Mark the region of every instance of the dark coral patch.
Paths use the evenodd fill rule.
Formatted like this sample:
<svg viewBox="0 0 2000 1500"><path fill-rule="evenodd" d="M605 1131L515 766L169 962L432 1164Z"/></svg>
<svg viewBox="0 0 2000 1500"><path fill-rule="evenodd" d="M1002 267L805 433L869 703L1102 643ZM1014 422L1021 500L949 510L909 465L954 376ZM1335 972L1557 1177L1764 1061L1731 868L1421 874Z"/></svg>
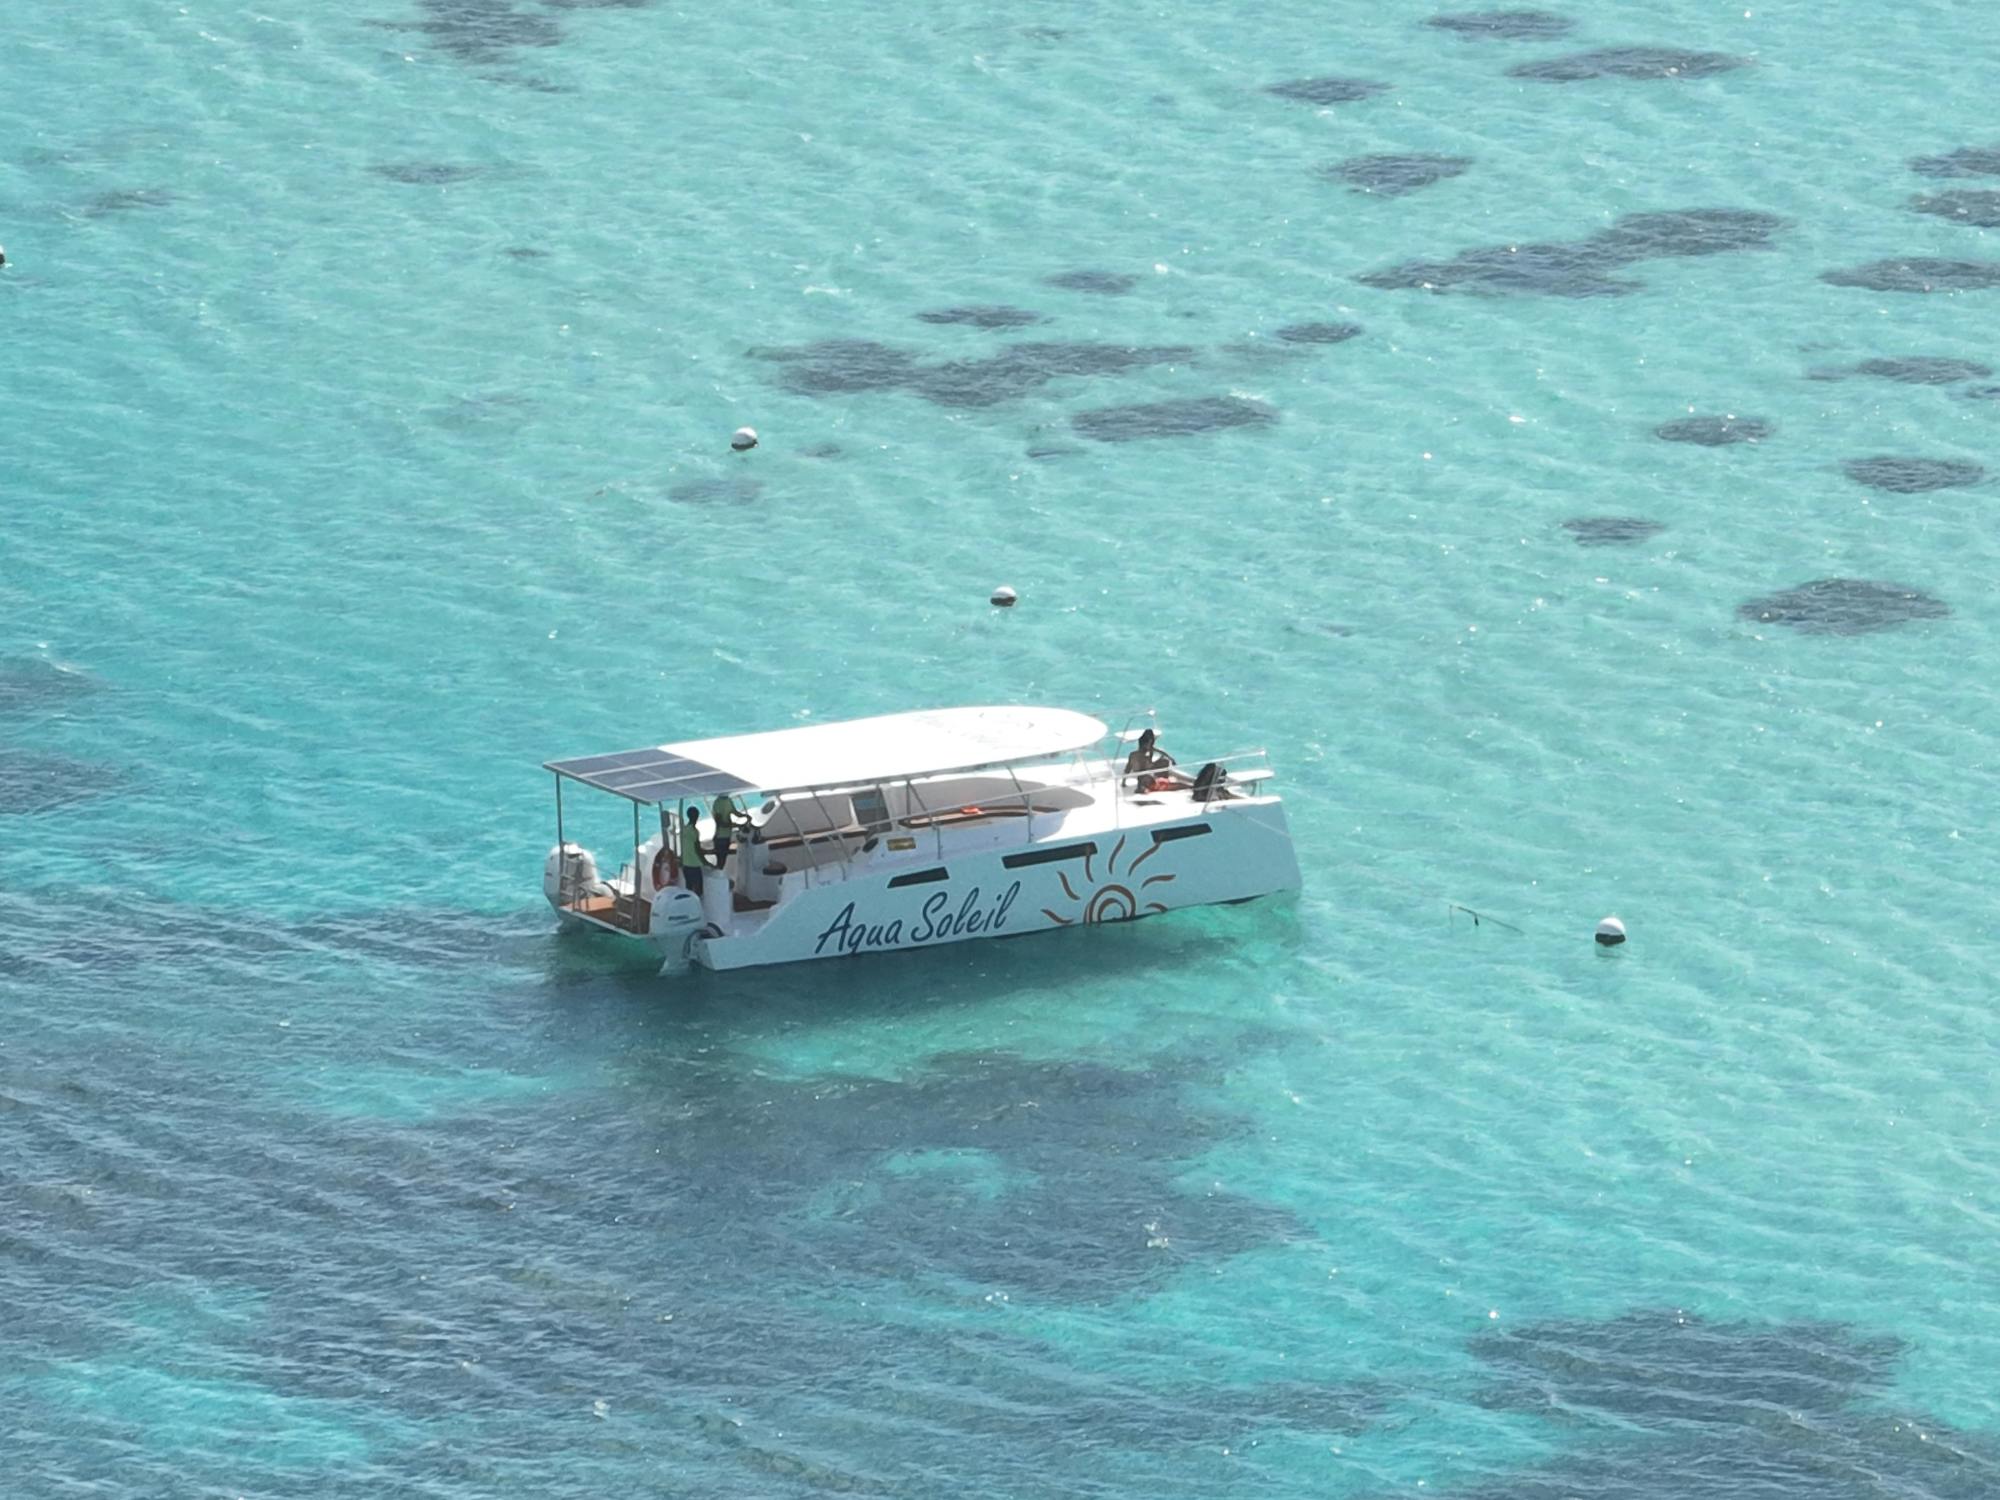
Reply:
<svg viewBox="0 0 2000 1500"><path fill-rule="evenodd" d="M1818 381L1836 381L1854 377L1865 377L1919 385L1941 385L1990 376L1993 372L1991 368L1973 361L1938 356L1910 356L1893 358L1872 358L1850 366L1816 368L1808 372L1807 378Z"/></svg>
<svg viewBox="0 0 2000 1500"><path fill-rule="evenodd" d="M1012 329L1043 322L1041 315L1025 309L1001 305L976 305L929 310L916 314L919 321L940 325L966 325L984 329Z"/></svg>
<svg viewBox="0 0 2000 1500"><path fill-rule="evenodd" d="M1135 289L1141 278L1133 274L1084 269L1056 274L1044 278L1044 284L1061 289L1100 295L1125 295Z"/></svg>
<svg viewBox="0 0 2000 1500"><path fill-rule="evenodd" d="M1621 47L1596 50L1516 65L1508 70L1509 76L1539 81L1570 82L1610 78L1627 79L1702 78L1749 66L1751 59L1727 54L1662 47Z"/></svg>
<svg viewBox="0 0 2000 1500"><path fill-rule="evenodd" d="M953 407L985 407L1016 399L1059 377L1120 374L1143 368L1185 362L1194 356L1190 346L1131 346L1110 344L1034 342L1006 346L991 356L975 360L951 361L921 368L908 383L915 392L935 404Z"/></svg>
<svg viewBox="0 0 2000 1500"><path fill-rule="evenodd" d="M492 68L510 63L521 50L554 48L564 40L562 25L545 12L643 8L650 0L540 0L531 5L522 0L416 0L423 19L408 23L382 22L376 24L425 36L435 47L463 65ZM554 93L558 89L542 80L517 78L509 80Z"/></svg>
<svg viewBox="0 0 2000 1500"><path fill-rule="evenodd" d="M1958 178L1982 176L2000 176L2000 147L1972 148L1968 147L1944 154L1914 158L1909 163L1910 169L1919 175L1936 178Z"/></svg>
<svg viewBox="0 0 2000 1500"><path fill-rule="evenodd" d="M1584 546L1603 546L1631 544L1647 540L1667 529L1662 523L1643 518L1629 517L1579 517L1564 521L1561 526L1573 535L1578 544Z"/></svg>
<svg viewBox="0 0 2000 1500"><path fill-rule="evenodd" d="M449 432L475 434L490 433L501 427L515 428L532 417L535 404L531 397L516 392L496 391L455 396L447 401L424 408L424 414L439 427Z"/></svg>
<svg viewBox="0 0 2000 1500"><path fill-rule="evenodd" d="M1626 214L1585 241L1596 253L1619 264L1657 258L1697 257L1767 248L1773 235L1788 224L1784 217L1761 211L1737 209L1691 209Z"/></svg>
<svg viewBox="0 0 2000 1500"><path fill-rule="evenodd" d="M1363 331L1361 325L1341 322L1306 322L1282 326L1275 330L1274 337L1284 343L1314 345L1330 345L1347 341L1360 335Z"/></svg>
<svg viewBox="0 0 2000 1500"><path fill-rule="evenodd" d="M169 206L177 201L177 195L169 190L152 188L137 188L101 192L84 201L81 212L88 217L100 217L139 210Z"/></svg>
<svg viewBox="0 0 2000 1500"><path fill-rule="evenodd" d="M1387 91L1390 86L1382 83L1352 78L1329 76L1297 79L1267 86L1264 92L1284 99L1321 106L1358 102Z"/></svg>
<svg viewBox="0 0 2000 1500"><path fill-rule="evenodd" d="M1736 613L1745 620L1786 626L1805 634L1855 635L1888 629L1917 620L1944 618L1952 612L1945 603L1914 588L1896 583L1837 577L1816 580L1741 604Z"/></svg>
<svg viewBox="0 0 2000 1500"><path fill-rule="evenodd" d="M752 356L784 365L783 385L799 393L811 395L849 394L893 390L905 385L919 365L916 357L908 351L868 340L835 338L800 346L752 349Z"/></svg>
<svg viewBox="0 0 2000 1500"><path fill-rule="evenodd" d="M1412 261L1359 276L1361 284L1388 290L1462 291L1485 295L1543 295L1576 298L1624 295L1640 289L1638 282L1609 275L1607 262L1581 244L1553 242L1475 248L1443 261Z"/></svg>
<svg viewBox="0 0 2000 1500"><path fill-rule="evenodd" d="M1576 24L1571 18L1547 11L1518 9L1434 15L1425 21L1425 26L1452 32L1468 40L1498 39L1505 40L1549 40L1567 34Z"/></svg>
<svg viewBox="0 0 2000 1500"><path fill-rule="evenodd" d="M1969 486L1981 482L1986 475L1983 467L1969 461L1900 456L1875 456L1843 461L1842 468L1847 477L1868 487L1894 493L1921 493L1940 489Z"/></svg>
<svg viewBox="0 0 2000 1500"><path fill-rule="evenodd" d="M1079 413L1072 417L1072 424L1081 435L1102 443L1186 436L1231 428L1267 425L1277 420L1277 411L1265 403L1238 397L1200 397L1115 407Z"/></svg>
<svg viewBox="0 0 2000 1500"><path fill-rule="evenodd" d="M1497 1377L1481 1403L1493 1408L1553 1412L1584 1411L1649 1430L1694 1426L1723 1432L1761 1410L1827 1417L1863 1394L1876 1394L1887 1385L1902 1345L1893 1338L1860 1339L1833 1325L1802 1323L1779 1325L1713 1324L1679 1311L1645 1311L1606 1320L1560 1320L1483 1334L1471 1341L1471 1350Z"/></svg>
<svg viewBox="0 0 2000 1500"><path fill-rule="evenodd" d="M1909 205L1913 211L1938 216L1960 224L1979 227L2000 227L2000 190L1962 190L1932 195L1924 195L1913 198Z"/></svg>
<svg viewBox="0 0 2000 1500"><path fill-rule="evenodd" d="M105 767L59 755L0 748L0 814L23 815L45 812L119 790L123 777Z"/></svg>
<svg viewBox="0 0 2000 1500"><path fill-rule="evenodd" d="M508 62L521 49L554 47L562 40L562 31L555 19L511 0L417 0L424 19L402 28L422 34L443 53L466 65L487 66Z"/></svg>
<svg viewBox="0 0 2000 1500"><path fill-rule="evenodd" d="M1690 209L1629 214L1582 240L1483 247L1465 251L1447 261L1414 261L1359 276L1361 283L1382 289L1463 290L1491 295L1611 296L1638 290L1639 284L1611 273L1648 259L1697 257L1765 248L1788 221L1774 214L1742 209Z"/></svg>
<svg viewBox="0 0 2000 1500"><path fill-rule="evenodd" d="M1904 259L1885 259L1856 267L1822 273L1820 279L1832 285L1881 291L1919 293L1945 293L2000 288L2000 262L1913 257Z"/></svg>
<svg viewBox="0 0 2000 1500"><path fill-rule="evenodd" d="M1413 154L1355 157L1325 168L1325 175L1348 184L1354 191L1384 197L1398 197L1461 174L1471 166L1471 158L1443 155Z"/></svg>
<svg viewBox="0 0 2000 1500"><path fill-rule="evenodd" d="M930 1274L940 1265L975 1283L1025 1289L1064 1298L1101 1296L1107 1288L1152 1285L1193 1263L1213 1261L1296 1232L1298 1222L1285 1212L1225 1193L1190 1192L1176 1183L1186 1157L1241 1130L1241 1122L1193 1113L1178 1123L1159 1118L1180 1103L1171 1081L1075 1060L1043 1063L1001 1055L963 1055L934 1059L929 1075L907 1084L860 1083L847 1090L821 1088L816 1155L842 1147L865 1158L916 1145L941 1166L940 1153L980 1152L1005 1170L997 1197L973 1192L949 1170L904 1172L880 1184L885 1192L855 1204L855 1221L842 1246L871 1268L897 1258L907 1274ZM1007 1231L1006 1224L1035 1223L1035 1236ZM840 1173L809 1185L815 1190L854 1173Z"/></svg>
<svg viewBox="0 0 2000 1500"><path fill-rule="evenodd" d="M40 656L0 659L0 713L60 711L62 707L95 691L98 685L95 679L81 671L59 665Z"/></svg>
<svg viewBox="0 0 2000 1500"><path fill-rule="evenodd" d="M1679 1311L1633 1313L1614 1319L1551 1322L1480 1336L1471 1349L1495 1373L1483 1404L1560 1420L1568 1433L1563 1451L1522 1471L1460 1491L1460 1500L1776 1500L1863 1500L1886 1495L1965 1500L2000 1492L2000 1472L1991 1443L1883 1407L1902 1344L1828 1323L1710 1323Z"/></svg>
<svg viewBox="0 0 2000 1500"><path fill-rule="evenodd" d="M814 1376L815 1387L833 1390L841 1401L870 1401L932 1434L951 1433L983 1457L1045 1454L1054 1429L1090 1432L1092 1452L1165 1453L1190 1460L1203 1451L1212 1454L1271 1431L1351 1435L1387 1416L1386 1393L1368 1386L1303 1379L1264 1381L1249 1385L1179 1381L1154 1391L1124 1374L1100 1390L1085 1389L1041 1349L987 1332L956 1330L925 1335L925 1357L908 1365L928 1372L921 1383L896 1376L893 1369L855 1370L851 1339L835 1326L813 1338L800 1364L826 1373ZM1043 1459L1028 1464L1044 1482L1009 1486L1007 1493L1022 1500L1075 1495L1079 1486L1062 1482ZM837 1483L799 1484L796 1493L882 1493L880 1489Z"/></svg>
<svg viewBox="0 0 2000 1500"><path fill-rule="evenodd" d="M695 479L676 484L668 490L669 498L678 502L696 504L742 504L755 500L764 487L761 481L745 476L731 476Z"/></svg>
<svg viewBox="0 0 2000 1500"><path fill-rule="evenodd" d="M879 1274L885 1270L913 1280L937 1275L941 1268L977 1286L1010 1288L1048 1298L1095 1300L1109 1288L1138 1289L1159 1285L1192 1266L1214 1263L1296 1233L1296 1224L1284 1211L1238 1197L1215 1202L1173 1187L1166 1175L1142 1162L1120 1161L1096 1168L1082 1155L1065 1153L1066 1180L1032 1179L1005 1189L990 1201L944 1172L906 1174L884 1198L841 1203L842 1232L831 1252ZM979 1149L977 1126L957 1150ZM1037 1226L1032 1236L1008 1229L1025 1222ZM1001 1109L1022 1109L1024 1101L1004 1101Z"/></svg>
<svg viewBox="0 0 2000 1500"><path fill-rule="evenodd" d="M615 1391L611 1412L637 1411L701 1478L692 1490L741 1497L1003 1495L1029 1500L1129 1492L1106 1479L1150 1452L1226 1472L1220 1449L1274 1433L1352 1433L1388 1416L1391 1390L1347 1375L1338 1353L1298 1352L1278 1369L1245 1372L1229 1353L1136 1335L1116 1372L1089 1371L1017 1320L879 1315L881 1289L897 1285L950 1307L1072 1303L1087 1315L1220 1270L1242 1252L1313 1243L1310 1223L1215 1182L1200 1162L1256 1127L1215 1107L1216 1079L1244 1059L1240 1029L1216 1027L1229 1044L1128 1056L1120 1068L1075 1055L1036 1060L986 1052L931 1057L892 1078L788 1074L728 1048L750 991L735 985L683 1016L671 1041L639 1017L624 1017L609 1087L465 1109L432 1136L380 1118L321 1119L317 1102L352 1096L318 1070L288 1097L136 1047L10 1059L0 1109L45 1125L11 1132L4 1201L13 1238L59 1250L83 1227L93 1253L69 1258L79 1295L110 1304L142 1282L159 1293L177 1359L219 1363L265 1407L365 1393L380 1408L443 1417L464 1404L436 1380L438 1340L478 1360L478 1378L522 1398L509 1439L528 1455L561 1451L569 1402L530 1400L558 1377L570 1394ZM168 1005L149 993L162 953L193 966L210 997L252 1016L261 992L236 974L323 956L388 924L347 920L311 933L267 921L220 949L211 923L131 893L116 942L43 901L12 903L8 916L33 914L36 940L4 945L49 992ZM382 955L467 954L482 930L491 984L642 1009L649 982L553 953L532 927L467 916L440 935L418 922ZM404 1250L429 1263L498 1235L507 1243L464 1277L414 1276L392 1307L372 1264L331 1276L323 1259L283 1253L303 1236L337 1240L360 1219L398 1219ZM108 1322L80 1328L74 1306L31 1296L9 1309L9 1345L36 1351L134 1347ZM438 1496L509 1492L513 1456L413 1460ZM191 1472L298 1499L329 1492L324 1477L228 1455ZM210 1313L217 1267L252 1258L263 1319ZM112 1490L127 1413L85 1427L117 1452L61 1469ZM189 1147L170 1172L124 1148L134 1119ZM964 967L911 955L931 999L976 995ZM759 990L787 1026L808 1024L803 986ZM801 1393L832 1415L800 1433L773 1413ZM552 1162L523 1151L529 1132L559 1135L570 1154ZM1000 947L995 963L1037 986L1050 976ZM870 1412L869 1451L845 1440L845 1413ZM617 1438L607 1474L651 1451ZM56 1465L80 1446L68 1427L46 1447ZM81 1113L104 1117L98 1133L58 1127ZM559 1330L559 1376L539 1330ZM1177 1481L1149 1493L1208 1493ZM1063 966L1091 965L1084 941Z"/></svg>
<svg viewBox="0 0 2000 1500"><path fill-rule="evenodd" d="M1090 343L1032 342L1006 345L982 358L924 363L907 351L864 340L831 340L794 348L758 350L753 354L784 366L783 384L803 394L822 395L906 389L935 404L955 408L982 408L1018 398L1059 377L1117 374L1152 366L1185 362L1195 355L1191 346L1138 346Z"/></svg>
<svg viewBox="0 0 2000 1500"><path fill-rule="evenodd" d="M1757 443L1769 437L1774 429L1770 423L1760 419L1725 414L1687 417L1662 424L1653 430L1654 436L1665 441L1715 447L1744 443Z"/></svg>
<svg viewBox="0 0 2000 1500"><path fill-rule="evenodd" d="M1077 1058L1037 1060L990 1052L940 1055L906 1078L893 1080L844 1075L791 1080L746 1075L693 1059L677 1080L675 1133L652 1163L654 1191L669 1192L688 1214L687 1234L713 1237L714 1252L739 1259L782 1249L789 1240L768 1235L772 1213L815 1202L833 1209L814 1231L814 1267L869 1277L954 1278L975 1284L1093 1302L1161 1283L1200 1265L1308 1232L1288 1211L1218 1190L1191 1189L1182 1182L1189 1160L1242 1133L1248 1122L1191 1107L1182 1086L1195 1064L1156 1054L1144 1068L1118 1068ZM662 1205L634 1187L610 1188L606 1210L661 1217Z"/></svg>
<svg viewBox="0 0 2000 1500"><path fill-rule="evenodd" d="M387 163L370 166L371 171L392 181L410 185L443 186L465 181L480 175L483 169L477 166L459 164L418 162L414 163Z"/></svg>

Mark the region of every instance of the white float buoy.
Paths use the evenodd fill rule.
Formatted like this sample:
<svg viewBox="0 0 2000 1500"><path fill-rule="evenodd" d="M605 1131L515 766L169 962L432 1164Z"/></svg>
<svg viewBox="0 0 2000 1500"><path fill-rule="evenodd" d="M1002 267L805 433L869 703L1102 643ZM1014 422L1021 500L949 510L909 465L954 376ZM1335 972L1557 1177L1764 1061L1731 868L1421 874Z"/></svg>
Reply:
<svg viewBox="0 0 2000 1500"><path fill-rule="evenodd" d="M994 589L990 597L990 603L994 606L1000 608L1011 608L1016 604L1018 597L1016 591L1011 587L1002 585Z"/></svg>
<svg viewBox="0 0 2000 1500"><path fill-rule="evenodd" d="M1595 940L1598 945L1605 947L1612 947L1622 944L1626 941L1626 930L1622 920L1615 916L1607 916L1598 923L1595 932Z"/></svg>
<svg viewBox="0 0 2000 1500"><path fill-rule="evenodd" d="M739 452L747 451L757 446L759 440L756 432L753 428L745 426L738 429L732 434L730 444L733 450Z"/></svg>

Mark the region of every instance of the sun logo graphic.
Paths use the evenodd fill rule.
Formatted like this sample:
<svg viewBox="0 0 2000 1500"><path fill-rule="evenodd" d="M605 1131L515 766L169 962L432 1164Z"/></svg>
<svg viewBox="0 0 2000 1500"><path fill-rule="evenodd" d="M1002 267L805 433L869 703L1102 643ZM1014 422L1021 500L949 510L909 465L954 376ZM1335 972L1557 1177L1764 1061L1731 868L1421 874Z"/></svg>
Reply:
<svg viewBox="0 0 2000 1500"><path fill-rule="evenodd" d="M1094 868L1095 851L1086 852L1083 863L1083 891L1074 888L1067 872L1057 872L1063 891L1076 908L1068 916L1045 906L1041 913L1059 925L1096 924L1129 920L1138 916L1164 912L1169 908L1147 895L1151 888L1174 881L1175 874L1162 872L1140 876L1141 867L1165 845L1152 842L1121 870L1120 861L1128 840L1121 836L1106 862L1101 878Z"/></svg>

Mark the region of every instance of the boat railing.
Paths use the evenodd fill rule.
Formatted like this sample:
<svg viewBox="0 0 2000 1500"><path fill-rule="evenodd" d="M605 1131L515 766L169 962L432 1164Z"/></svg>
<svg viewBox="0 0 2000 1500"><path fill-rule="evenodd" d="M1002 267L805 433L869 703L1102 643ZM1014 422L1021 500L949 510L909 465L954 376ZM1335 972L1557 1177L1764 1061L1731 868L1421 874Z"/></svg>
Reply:
<svg viewBox="0 0 2000 1500"><path fill-rule="evenodd" d="M1032 842L1034 816L1065 810L1057 807L1037 807L1035 799L1061 787L1115 786L1114 817L1122 821L1123 802L1146 793L1143 786L1149 779L1166 778L1171 784L1161 790L1189 790L1203 768L1213 765L1226 774L1218 780L1226 795L1232 779L1239 783L1267 781L1272 774L1267 749L1259 747L1210 758L1192 766L1177 764L1144 772L1126 772L1120 759L1109 758L1079 763L1083 776L1072 780L1027 786L1018 785L1010 792L983 794L976 808L947 809L898 820L898 825L915 831L977 821L994 816L1023 818L1028 841Z"/></svg>
<svg viewBox="0 0 2000 1500"><path fill-rule="evenodd" d="M1117 772L1118 795L1114 799L1116 826L1122 826L1123 810L1128 801L1149 800L1156 791L1194 791L1212 766L1217 774L1210 780L1211 793L1197 798L1205 805L1225 804L1243 794L1230 788L1263 783L1274 775L1266 748L1243 749L1192 763L1178 763L1143 771L1126 771L1121 764Z"/></svg>
<svg viewBox="0 0 2000 1500"><path fill-rule="evenodd" d="M860 787L792 788L782 796L810 801L826 822L808 833L794 821L793 832L776 832L768 823L739 849L747 854L777 844L797 851L801 861L791 870L811 886L849 878L853 856L873 851L880 840L932 837L937 857L943 858L945 830L994 819L1020 819L1024 844L1034 842L1037 818L1070 809L1038 801L1058 792L1111 786L1114 826L1122 826L1125 803L1162 791L1191 791L1201 771L1212 764L1220 772L1218 805L1228 802L1235 788L1267 781L1272 774L1267 750L1261 747L1143 772L1125 772L1122 757L1080 757L1066 766L1048 763L1004 768L1014 784L1012 790L982 790L976 805L925 804L921 780L908 782L909 810L885 824L832 824L823 797L851 794ZM1023 783L1021 771L1043 779ZM1158 780L1165 784L1149 788L1148 783Z"/></svg>
<svg viewBox="0 0 2000 1500"><path fill-rule="evenodd" d="M640 898L634 867L628 864L621 868L616 879L607 881L601 875L593 881L586 881L565 862L558 873L557 908L601 925L641 936L648 932L650 911L646 902Z"/></svg>

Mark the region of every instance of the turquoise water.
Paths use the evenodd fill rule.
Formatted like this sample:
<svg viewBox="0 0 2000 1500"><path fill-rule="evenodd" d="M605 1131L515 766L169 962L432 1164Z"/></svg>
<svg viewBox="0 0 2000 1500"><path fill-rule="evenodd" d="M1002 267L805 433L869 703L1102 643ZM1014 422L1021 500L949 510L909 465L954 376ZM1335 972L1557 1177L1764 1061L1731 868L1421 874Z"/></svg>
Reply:
<svg viewBox="0 0 2000 1500"><path fill-rule="evenodd" d="M1967 1497L2000 1493L1995 1105L1995 482L2000 466L2000 375L1861 365L1921 356L2000 367L1999 176L1913 160L1990 147L2000 36L1975 4L1574 7L1566 36L1473 40L1423 23L1428 7L796 7L738 14L582 0L342 0L310 7L110 3L15 10L0 70L0 288L10 371L0 417L0 1378L11 1494L542 1495ZM1182 758L1265 743L1283 774L1307 887L1297 899L1039 940L665 984L618 946L557 939L540 898L551 756L945 702L1157 707ZM1653 78L1513 78L1510 67L1631 44L1750 59ZM1435 157L1364 193L1329 167L1382 154ZM1266 90L1325 76L1384 85L1323 106ZM1666 441L1655 428L1708 415L1755 442ZM571 808L587 839L615 849L622 813ZM1588 936L1614 910L1634 940L1608 956Z"/></svg>

